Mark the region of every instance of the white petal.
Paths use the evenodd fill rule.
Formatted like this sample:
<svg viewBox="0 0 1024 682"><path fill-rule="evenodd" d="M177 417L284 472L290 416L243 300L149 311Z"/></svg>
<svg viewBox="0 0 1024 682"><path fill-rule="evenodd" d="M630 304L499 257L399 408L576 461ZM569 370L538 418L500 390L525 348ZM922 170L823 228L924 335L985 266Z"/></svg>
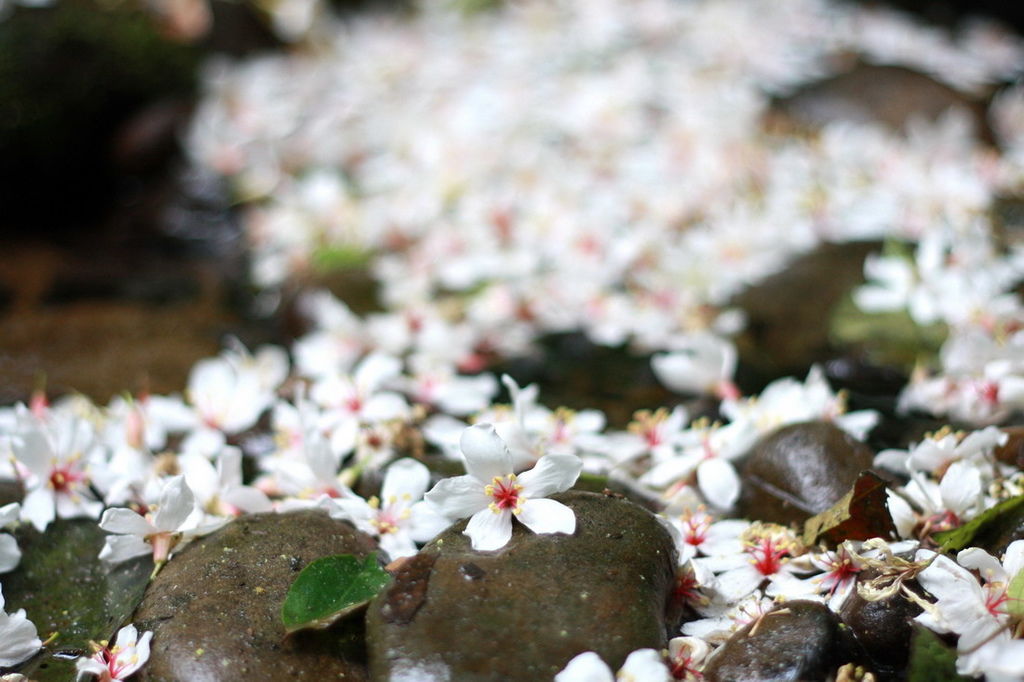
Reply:
<svg viewBox="0 0 1024 682"><path fill-rule="evenodd" d="M527 499L523 504L517 519L535 533L541 534L550 533L561 533L570 534L574 533L576 526L576 518L572 509L557 501L546 499Z"/></svg>
<svg viewBox="0 0 1024 682"><path fill-rule="evenodd" d="M630 653L619 672L617 679L625 681L648 682L670 682L671 678L668 670L659 653L653 649L648 648L635 651Z"/></svg>
<svg viewBox="0 0 1024 682"><path fill-rule="evenodd" d="M439 512L450 519L464 518L488 507L492 499L484 491L483 484L475 478L469 475L443 479L436 484L433 489L426 493L425 499L437 508Z"/></svg>
<svg viewBox="0 0 1024 682"><path fill-rule="evenodd" d="M708 503L712 506L719 509L730 509L738 498L740 491L740 481L732 464L719 458L713 458L702 461L697 468L697 476L698 486Z"/></svg>
<svg viewBox="0 0 1024 682"><path fill-rule="evenodd" d="M55 502L53 493L45 487L38 487L29 492L22 502L21 515L22 519L30 521L37 530L43 532L49 524L55 517Z"/></svg>
<svg viewBox="0 0 1024 682"><path fill-rule="evenodd" d="M103 514L99 524L102 529L112 533L131 535L142 537L157 532L157 528L138 513L126 508L112 508L106 510Z"/></svg>
<svg viewBox="0 0 1024 682"><path fill-rule="evenodd" d="M469 427L463 431L460 441L460 448L463 452L467 473L486 485L494 478L507 475L512 472L511 456L505 444L497 434L493 426L489 424L480 424Z"/></svg>
<svg viewBox="0 0 1024 682"><path fill-rule="evenodd" d="M6 534L0 534L0 573L5 573L10 571L17 567L21 557L21 553L16 540L13 536Z"/></svg>
<svg viewBox="0 0 1024 682"><path fill-rule="evenodd" d="M940 492L943 504L950 510L961 517L979 501L983 491L980 473L976 467L966 462L958 461L951 465L944 476L940 484Z"/></svg>
<svg viewBox="0 0 1024 682"><path fill-rule="evenodd" d="M523 486L522 493L529 498L546 497L554 493L569 489L576 481L582 469L582 460L574 455L564 454L551 454L540 458L534 468L519 475L517 482Z"/></svg>
<svg viewBox="0 0 1024 682"><path fill-rule="evenodd" d="M415 555L418 551L416 545L411 538L408 533L399 531L382 535L379 540L380 548L386 552L391 560Z"/></svg>
<svg viewBox="0 0 1024 682"><path fill-rule="evenodd" d="M578 655L569 661L565 668L555 676L554 682L615 682L614 676L611 670L595 652L588 651Z"/></svg>
<svg viewBox="0 0 1024 682"><path fill-rule="evenodd" d="M256 488L249 486L238 486L227 490L221 497L224 502L246 513L259 513L268 512L273 510L273 504L265 493Z"/></svg>
<svg viewBox="0 0 1024 682"><path fill-rule="evenodd" d="M385 382L399 374L402 368L402 362L395 357L382 353L373 353L364 359L354 373L354 382L364 394L373 393Z"/></svg>
<svg viewBox="0 0 1024 682"><path fill-rule="evenodd" d="M1024 540L1016 540L1009 545L1004 555L1003 562L1004 569L1009 576L1015 576L1024 569Z"/></svg>
<svg viewBox="0 0 1024 682"><path fill-rule="evenodd" d="M388 467L381 490L381 499L386 502L393 498L400 498L404 495L408 495L412 501L421 499L429 486L430 478L430 473L426 466L414 459L404 458L393 463Z"/></svg>
<svg viewBox="0 0 1024 682"><path fill-rule="evenodd" d="M480 551L488 551L500 549L506 545L510 539L512 534L511 512L507 510L495 512L488 508L479 511L472 516L463 533L471 538L472 549Z"/></svg>
<svg viewBox="0 0 1024 682"><path fill-rule="evenodd" d="M14 502L0 507L0 529L17 521L20 515L21 510L20 503Z"/></svg>
<svg viewBox="0 0 1024 682"><path fill-rule="evenodd" d="M194 495L182 475L172 477L167 481L159 497L158 508L153 517L153 524L159 531L178 531L195 507Z"/></svg>
<svg viewBox="0 0 1024 682"><path fill-rule="evenodd" d="M997 559L982 549L976 547L972 547L961 551L957 555L957 563L966 568L979 571L980 575L988 582L995 581L1006 583L1010 579Z"/></svg>
<svg viewBox="0 0 1024 682"><path fill-rule="evenodd" d="M119 563L138 556L146 555L152 553L152 547L137 535L111 535L106 538L104 546L99 555L99 559L113 563Z"/></svg>
<svg viewBox="0 0 1024 682"><path fill-rule="evenodd" d="M414 541L422 543L427 542L446 529L451 523L450 519L440 514L433 505L426 502L419 502L411 507L411 515L408 523L409 535Z"/></svg>

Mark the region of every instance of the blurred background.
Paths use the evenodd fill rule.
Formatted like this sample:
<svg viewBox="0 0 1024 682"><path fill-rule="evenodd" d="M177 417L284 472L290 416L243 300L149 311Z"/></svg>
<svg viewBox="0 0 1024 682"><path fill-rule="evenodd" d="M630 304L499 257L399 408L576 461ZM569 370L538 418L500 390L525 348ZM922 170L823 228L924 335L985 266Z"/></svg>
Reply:
<svg viewBox="0 0 1024 682"><path fill-rule="evenodd" d="M27 398L35 388L59 395L76 389L101 402L122 391L167 393L181 390L194 361L217 352L227 334L237 335L245 344L284 343L299 332L285 305L266 306L250 282L245 240L235 199L223 179L197 171L184 154L182 139L200 95L201 71L210 60L308 49L327 13L344 20L368 13L412 13L417 9L403 1L223 0L0 0L0 377L0 405ZM897 70L861 70L831 85L830 96L862 101L878 115L899 118L911 110L943 109L952 102L984 109L984 97L975 101L923 77ZM985 1L893 2L887 4L940 27L953 27L970 15L985 14L1019 33L1024 29L1024 10L1020 3ZM460 9L466 13L491 11L493 0L461 0ZM338 289L357 289L364 284L345 279L326 282ZM796 93L792 103L815 94Z"/></svg>

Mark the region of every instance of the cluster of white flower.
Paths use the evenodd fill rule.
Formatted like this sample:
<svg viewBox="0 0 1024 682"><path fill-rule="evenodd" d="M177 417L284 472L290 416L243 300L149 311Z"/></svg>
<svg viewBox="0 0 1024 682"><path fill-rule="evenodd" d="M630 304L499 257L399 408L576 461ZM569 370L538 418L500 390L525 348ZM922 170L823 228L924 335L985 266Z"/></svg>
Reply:
<svg viewBox="0 0 1024 682"><path fill-rule="evenodd" d="M878 463L910 478L889 497L899 537L844 543L832 550L807 546L787 527L722 517L736 504L742 484L733 464L757 438L789 423L824 419L862 439L878 418L872 412L849 412L817 367L744 398L733 381L737 352L728 337L743 326L729 299L822 242L888 238L918 243L916 261L870 257L858 302L871 311L907 308L916 321L949 326L942 373L914 381L903 403L980 421L999 419L1023 400L1021 301L1010 293L1024 261L1019 247L995 248L988 215L995 192L1019 187L1024 176L1023 90L1011 90L994 101L993 121L1007 154L982 148L956 112L898 135L871 124L836 123L806 137L771 133L760 123L770 96L834 71L840 54L917 66L968 90L1011 76L1024 66L1021 42L980 24L955 41L894 14L823 2L569 0L513 3L501 11L469 19L427 7L414 19L374 16L355 20L317 50L212 66L189 147L198 163L232 178L239 196L249 200L247 227L258 284L274 287L331 248L367 252L387 310L360 317L328 293L311 293L301 303L314 328L290 349L231 347L193 367L184 396L140 395L97 407L82 396L0 410L0 476L24 484L24 502L0 509L0 528L21 519L43 532L57 518L89 517L110 533L100 558L113 562L149 554L158 570L186 542L244 513L319 508L373 536L389 558L406 557L457 518L469 518L465 533L477 551L498 550L510 540L514 518L535 533L574 533L573 510L546 497L573 486L581 472L610 479L664 511L679 553L676 595L700 614L670 645L667 668L658 652L636 652L620 674L695 676L711 648L785 598L812 598L838 611L865 568L904 562L936 598L919 620L928 627L961 635L960 668L968 674L1024 674L1013 637L1001 601L981 601L997 625L972 626L959 621L949 580L970 580L987 599L1019 573L1019 550L1013 545L998 570L978 549L941 562L928 550L931 533L960 525L1007 495L1003 482L1017 471L990 457L1004 435L993 427L965 436L939 433L906 452L880 452ZM485 373L490 358L524 353L541 334L580 328L595 342L653 352L653 370L675 391L716 395L723 423L694 419L681 407L638 411L626 429L609 428L602 412L542 406L537 388ZM148 656L150 635L127 629L80 666L83 675L131 674ZM7 615L0 604L0 666L17 664L42 646L23 610ZM612 673L594 654L582 654L557 679L611 679ZM443 457L463 463L466 474L432 481L426 463ZM18 565L18 543L0 536L0 570ZM383 476L379 495L365 499L353 491L368 473ZM242 477L243 456L259 471L252 481ZM512 404L493 404L503 382Z"/></svg>

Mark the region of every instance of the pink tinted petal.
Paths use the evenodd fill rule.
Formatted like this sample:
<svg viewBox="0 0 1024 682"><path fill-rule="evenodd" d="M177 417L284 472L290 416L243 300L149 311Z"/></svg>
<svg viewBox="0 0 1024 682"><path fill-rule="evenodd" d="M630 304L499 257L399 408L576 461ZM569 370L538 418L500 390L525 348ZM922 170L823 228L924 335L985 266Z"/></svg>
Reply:
<svg viewBox="0 0 1024 682"><path fill-rule="evenodd" d="M504 476L512 472L512 464L510 452L491 424L480 424L469 427L463 431L460 441L460 448L464 455L466 470L468 474L484 484L489 484L494 477Z"/></svg>
<svg viewBox="0 0 1024 682"><path fill-rule="evenodd" d="M541 534L552 533L563 533L570 534L574 533L576 526L576 518L572 509L557 501L546 499L527 499L523 504L517 519L535 533Z"/></svg>
<svg viewBox="0 0 1024 682"><path fill-rule="evenodd" d="M574 455L564 454L552 454L540 458L534 468L519 475L518 483L523 486L522 494L530 498L541 497L546 497L554 493L566 490L575 483L582 469L582 460Z"/></svg>
<svg viewBox="0 0 1024 682"><path fill-rule="evenodd" d="M488 551L500 549L506 545L510 539L512 534L511 512L507 510L495 512L488 508L479 511L472 516L463 533L471 538L472 549L479 551Z"/></svg>

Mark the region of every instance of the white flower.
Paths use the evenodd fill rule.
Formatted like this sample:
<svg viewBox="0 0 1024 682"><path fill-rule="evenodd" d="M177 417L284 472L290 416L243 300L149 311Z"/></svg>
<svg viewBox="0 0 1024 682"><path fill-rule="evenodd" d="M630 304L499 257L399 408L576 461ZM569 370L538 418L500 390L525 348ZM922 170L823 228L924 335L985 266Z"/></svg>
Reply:
<svg viewBox="0 0 1024 682"><path fill-rule="evenodd" d="M427 542L451 523L448 519L439 515L433 506L421 501L430 481L429 469L416 460L407 458L396 461L389 466L382 485L380 499L374 497L368 501L354 495L334 499L327 498L326 506L333 517L351 521L359 530L379 538L380 547L393 559L414 555L417 551L416 543Z"/></svg>
<svg viewBox="0 0 1024 682"><path fill-rule="evenodd" d="M95 652L91 658L82 657L76 661L77 679L81 681L91 678L98 682L112 682L126 680L135 673L148 661L150 654L150 643L153 633L145 632L140 638L134 625L130 624L119 630L116 636L116 644L110 647L94 644Z"/></svg>
<svg viewBox="0 0 1024 682"><path fill-rule="evenodd" d="M262 368L255 363L243 362L233 357L218 357L200 360L193 367L189 375L187 393L189 401L194 408L202 427L230 434L241 432L255 424L262 412L272 404L274 396L273 391L268 385Z"/></svg>
<svg viewBox="0 0 1024 682"><path fill-rule="evenodd" d="M495 550L504 546L511 537L513 516L536 533L574 533L576 525L574 512L568 507L554 500L542 499L548 495L566 490L574 484L582 468L582 462L575 456L554 454L541 457L534 468L517 476L513 471L511 453L490 424L483 424L466 428L459 443L464 456L467 475L441 480L426 496L427 501L437 506L441 513L452 519L471 517L464 533L470 537L472 546L476 550Z"/></svg>
<svg viewBox="0 0 1024 682"><path fill-rule="evenodd" d="M38 637L35 625L25 617L25 609L20 609L8 615L4 610L4 597L0 590L0 667L11 667L27 659L38 651L42 646L42 642Z"/></svg>
<svg viewBox="0 0 1024 682"><path fill-rule="evenodd" d="M652 368L659 381L673 391L680 393L709 394L724 398L739 398L739 391L732 381L737 361L736 348L731 342L713 334L704 332L680 338L671 353L655 354L651 359Z"/></svg>
<svg viewBox="0 0 1024 682"><path fill-rule="evenodd" d="M0 573L8 572L17 567L21 557L21 553L16 540L12 535L1 533L0 538ZM10 503L0 508L0 530L15 523L20 517L20 503Z"/></svg>
<svg viewBox="0 0 1024 682"><path fill-rule="evenodd" d="M555 682L669 682L672 678L659 653L653 649L641 649L630 653L622 667L615 675L597 653L590 651L578 655L568 662L565 668L554 677Z"/></svg>
<svg viewBox="0 0 1024 682"><path fill-rule="evenodd" d="M242 453L237 447L225 446L217 456L215 465L202 455L195 453L185 453L179 456L177 461L181 472L184 476L188 487L194 494L198 505L204 512L217 516L236 516L242 513L260 513L272 510L272 503L263 492L251 486L243 485L242 464Z"/></svg>
<svg viewBox="0 0 1024 682"><path fill-rule="evenodd" d="M1015 645L1006 626L1014 620L1007 610L1006 604L1010 597L1007 592L1011 580L1024 569L1024 541L1019 540L1010 544L1001 562L979 548L964 549L957 556L957 563L944 556L920 549L915 558L919 561L932 559L931 563L918 575L918 581L936 600L935 604L916 617L916 621L940 633L954 632L959 635L957 669L960 674L977 675L985 674L988 662L1000 659L999 667L1005 668L1003 649L1007 647L1020 649L1020 645ZM1016 674L1024 673L1024 661L1017 659ZM980 583L970 570L978 570L984 583Z"/></svg>
<svg viewBox="0 0 1024 682"><path fill-rule="evenodd" d="M94 498L89 488L89 477L86 464L95 444L92 430L88 423L62 413L52 413L48 421L42 421L31 415L22 415L19 432L11 444L14 455L30 474L26 483L26 495L22 503L22 518L31 521L39 531L43 531L56 516L63 518L87 517L96 518L103 509L103 504Z"/></svg>
<svg viewBox="0 0 1024 682"><path fill-rule="evenodd" d="M154 573L167 561L169 555L182 539L186 529L186 522L195 509L194 496L183 475L169 478L164 484L154 511L144 516L127 508L112 508L105 511L99 524L102 529L114 534L107 537L99 556L103 560L114 563L151 553L156 566Z"/></svg>
<svg viewBox="0 0 1024 682"><path fill-rule="evenodd" d="M704 663L710 652L710 645L700 638L684 636L672 638L669 642L668 652L670 657L668 663L671 673L671 678L675 680L683 680L687 682L696 682L704 679L701 672Z"/></svg>

